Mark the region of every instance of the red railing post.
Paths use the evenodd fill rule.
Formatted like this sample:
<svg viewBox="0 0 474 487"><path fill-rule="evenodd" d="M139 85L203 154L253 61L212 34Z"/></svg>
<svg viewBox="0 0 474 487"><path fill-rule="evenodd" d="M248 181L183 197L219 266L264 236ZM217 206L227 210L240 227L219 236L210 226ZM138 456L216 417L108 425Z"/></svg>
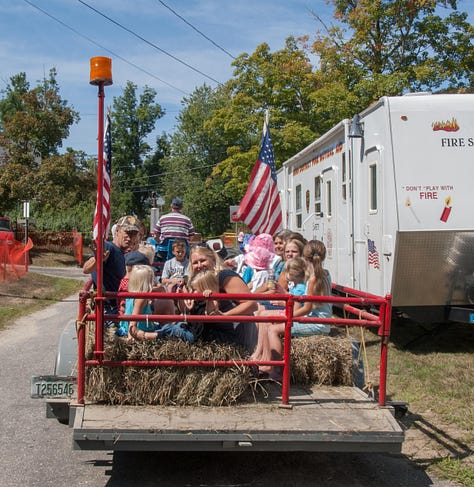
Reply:
<svg viewBox="0 0 474 487"><path fill-rule="evenodd" d="M86 330L84 320L87 315L86 310L87 293L84 291L80 293L79 304L79 312L78 321L79 325L77 329L78 346L77 367L77 400L78 404L84 404L85 390L85 352Z"/></svg>
<svg viewBox="0 0 474 487"><path fill-rule="evenodd" d="M388 344L390 335L391 321L391 315L392 311L391 306L391 295L386 295L385 302L381 305L380 314L382 321L381 327L379 329L379 334L381 338L380 365L379 386L379 397L378 402L380 406L385 406L386 402L386 389L387 377L388 355Z"/></svg>
<svg viewBox="0 0 474 487"><path fill-rule="evenodd" d="M290 375L291 347L291 329L293 321L293 312L294 304L293 297L291 294L286 302L285 310L287 319L285 323L284 342L283 358L284 362L283 368L282 387L282 403L286 405L289 403Z"/></svg>

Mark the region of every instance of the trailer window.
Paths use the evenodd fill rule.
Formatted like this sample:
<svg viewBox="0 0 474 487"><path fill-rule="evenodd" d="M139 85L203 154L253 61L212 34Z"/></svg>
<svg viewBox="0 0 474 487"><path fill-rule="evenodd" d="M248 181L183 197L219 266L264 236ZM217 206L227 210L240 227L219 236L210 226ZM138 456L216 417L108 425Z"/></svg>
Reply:
<svg viewBox="0 0 474 487"><path fill-rule="evenodd" d="M371 164L369 167L369 192L370 190L369 199L369 211L377 211L377 168L376 164Z"/></svg>
<svg viewBox="0 0 474 487"><path fill-rule="evenodd" d="M314 180L314 190L315 204L314 211L317 216L321 216L321 190L322 180L320 176L317 176Z"/></svg>
<svg viewBox="0 0 474 487"><path fill-rule="evenodd" d="M295 200L296 220L296 224L297 228L301 228L302 224L302 190L301 185L297 185L295 189Z"/></svg>
<svg viewBox="0 0 474 487"><path fill-rule="evenodd" d="M343 201L347 201L347 184L346 186L347 180L347 170L345 153L343 153L342 156L342 197Z"/></svg>
<svg viewBox="0 0 474 487"><path fill-rule="evenodd" d="M350 157L346 157L346 152L342 154L342 197L343 201L347 201L347 198L351 198L351 180L352 182L351 165L347 162L351 161L350 152L347 153Z"/></svg>
<svg viewBox="0 0 474 487"><path fill-rule="evenodd" d="M331 218L332 214L332 186L331 181L327 181L326 184L326 204L327 212L326 216Z"/></svg>

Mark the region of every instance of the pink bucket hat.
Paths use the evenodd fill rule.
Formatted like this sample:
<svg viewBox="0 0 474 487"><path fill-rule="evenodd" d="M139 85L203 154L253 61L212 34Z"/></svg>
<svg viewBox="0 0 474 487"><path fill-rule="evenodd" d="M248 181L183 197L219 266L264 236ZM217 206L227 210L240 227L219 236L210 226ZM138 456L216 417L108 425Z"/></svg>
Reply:
<svg viewBox="0 0 474 487"><path fill-rule="evenodd" d="M267 250L273 254L275 253L273 237L267 233L263 233L258 235L257 235L250 239L249 244L249 250L251 251L255 248L263 248Z"/></svg>
<svg viewBox="0 0 474 487"><path fill-rule="evenodd" d="M262 247L256 247L246 253L244 259L246 264L253 268L256 271L269 269L275 254Z"/></svg>

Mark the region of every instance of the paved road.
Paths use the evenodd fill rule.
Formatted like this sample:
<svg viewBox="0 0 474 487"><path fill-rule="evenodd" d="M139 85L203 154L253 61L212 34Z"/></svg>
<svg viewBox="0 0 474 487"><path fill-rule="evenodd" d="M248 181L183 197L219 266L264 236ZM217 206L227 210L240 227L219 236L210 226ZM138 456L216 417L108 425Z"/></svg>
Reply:
<svg viewBox="0 0 474 487"><path fill-rule="evenodd" d="M30 272L38 273L51 276L71 278L87 281L91 277L82 273L82 268L78 267L43 267L32 265L31 264L28 268Z"/></svg>
<svg viewBox="0 0 474 487"><path fill-rule="evenodd" d="M184 486L191 487L264 487L285 486L312 487L316 485L331 487L357 486L372 487L448 487L454 484L433 480L403 456L360 454L294 453L290 454L264 454L247 452L238 454L192 453L135 453L85 452L71 451L71 429L45 417L45 406L42 400L29 398L31 375L52 373L58 338L66 322L76 314L76 295L71 297L29 317L21 319L0 333L0 356L2 360L0 371L0 487L46 486L97 487L153 486L168 487Z"/></svg>

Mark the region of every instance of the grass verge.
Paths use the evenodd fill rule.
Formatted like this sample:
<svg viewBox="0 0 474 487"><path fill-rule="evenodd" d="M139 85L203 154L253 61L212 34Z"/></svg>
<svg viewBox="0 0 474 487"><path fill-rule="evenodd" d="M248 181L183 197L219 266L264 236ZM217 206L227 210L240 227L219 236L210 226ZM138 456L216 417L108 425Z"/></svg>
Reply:
<svg viewBox="0 0 474 487"><path fill-rule="evenodd" d="M0 283L0 329L9 324L17 318L24 316L46 307L69 296L83 288L84 284L81 280L48 276L30 272L17 281Z"/></svg>

